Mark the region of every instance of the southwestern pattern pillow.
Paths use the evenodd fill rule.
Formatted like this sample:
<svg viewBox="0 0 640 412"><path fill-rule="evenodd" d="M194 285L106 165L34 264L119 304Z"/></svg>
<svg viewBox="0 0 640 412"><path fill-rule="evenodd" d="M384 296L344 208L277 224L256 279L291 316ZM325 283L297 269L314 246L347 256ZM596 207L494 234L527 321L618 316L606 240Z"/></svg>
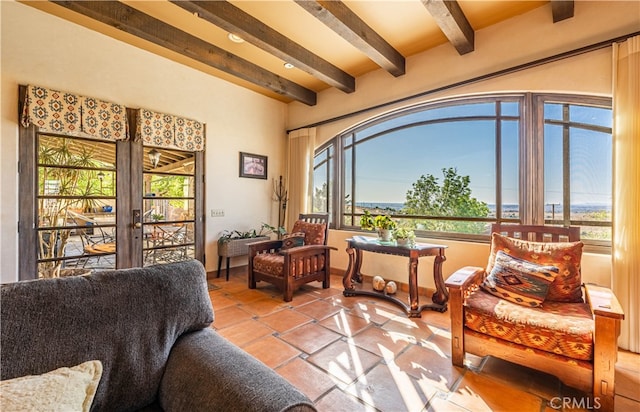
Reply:
<svg viewBox="0 0 640 412"><path fill-rule="evenodd" d="M542 265L553 265L559 269L558 275L550 286L546 300L563 302L582 303L581 274L581 259L583 247L583 242L535 242L507 237L493 232L491 250L486 273L491 273L497 253L502 251L514 257Z"/></svg>
<svg viewBox="0 0 640 412"><path fill-rule="evenodd" d="M299 247L304 245L305 237L305 233L299 232L288 234L283 236L282 241L283 242L280 250L285 250L290 249L295 247Z"/></svg>
<svg viewBox="0 0 640 412"><path fill-rule="evenodd" d="M558 268L554 266L543 266L510 256L502 251L499 251L496 256L492 270L489 275L480 286L489 293L514 303L529 307L540 307L545 299L547 295L550 285L558 274Z"/></svg>

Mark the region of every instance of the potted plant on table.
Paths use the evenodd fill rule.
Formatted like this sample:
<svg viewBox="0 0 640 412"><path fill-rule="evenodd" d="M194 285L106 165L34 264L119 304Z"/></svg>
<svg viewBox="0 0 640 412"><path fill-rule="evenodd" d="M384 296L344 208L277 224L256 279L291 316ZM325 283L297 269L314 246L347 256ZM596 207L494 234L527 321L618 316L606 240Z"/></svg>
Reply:
<svg viewBox="0 0 640 412"><path fill-rule="evenodd" d="M360 221L360 225L363 230L376 230L381 241L391 241L391 231L397 226L395 222L387 215L380 215L372 216L367 209L361 217Z"/></svg>
<svg viewBox="0 0 640 412"><path fill-rule="evenodd" d="M405 227L398 227L393 230L393 236L396 240L397 246L405 246L410 245L414 242L415 238L415 234L413 230Z"/></svg>
<svg viewBox="0 0 640 412"><path fill-rule="evenodd" d="M284 227L274 227L265 223L263 223L259 230L253 229L246 231L233 230L233 231L224 230L218 240L218 252L219 256L228 256L226 257L237 256L247 254L248 244L256 241L269 239L268 234L274 233L281 235L285 233Z"/></svg>

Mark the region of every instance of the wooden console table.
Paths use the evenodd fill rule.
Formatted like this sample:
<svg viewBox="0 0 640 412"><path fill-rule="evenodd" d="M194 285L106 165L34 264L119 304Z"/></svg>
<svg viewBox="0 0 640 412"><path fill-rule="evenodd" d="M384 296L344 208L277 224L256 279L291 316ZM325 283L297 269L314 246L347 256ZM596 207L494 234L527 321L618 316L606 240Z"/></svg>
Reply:
<svg viewBox="0 0 640 412"><path fill-rule="evenodd" d="M421 312L426 309L442 312L447 310L448 293L442 277L442 264L446 259L444 252L447 246L441 245L419 243L412 246L398 246L390 242L380 242L376 239L358 236L347 240L347 252L349 256L349 262L347 270L343 278L344 296L366 295L385 299L401 306L410 317L421 317ZM409 265L408 281L409 289L409 304L385 292L379 292L355 286L353 282L362 283L362 275L360 271L363 259L363 251L409 257ZM421 305L419 303L417 270L419 257L435 256L433 270L434 279L436 290L432 296L432 303Z"/></svg>

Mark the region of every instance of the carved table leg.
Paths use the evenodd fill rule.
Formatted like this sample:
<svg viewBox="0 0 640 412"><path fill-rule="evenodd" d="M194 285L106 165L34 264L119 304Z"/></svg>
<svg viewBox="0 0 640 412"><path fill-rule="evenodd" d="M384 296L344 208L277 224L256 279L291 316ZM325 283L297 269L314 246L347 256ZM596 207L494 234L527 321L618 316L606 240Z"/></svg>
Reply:
<svg viewBox="0 0 640 412"><path fill-rule="evenodd" d="M434 267L433 271L434 277L434 281L436 289L432 297L432 301L437 304L444 306L442 311L446 310L446 304L449 298L449 294L442 276L442 264L446 259L446 258L441 250L439 255L435 257L434 262Z"/></svg>
<svg viewBox="0 0 640 412"><path fill-rule="evenodd" d="M418 262L418 258L411 257L409 264L409 290L410 306L409 317L421 317L421 312L419 309L418 285L417 272Z"/></svg>
<svg viewBox="0 0 640 412"><path fill-rule="evenodd" d="M361 271L362 262L363 258L363 251L359 249L356 249L355 254L356 252L355 259L355 264L353 276L353 280L358 283L362 283L363 281L363 277Z"/></svg>
<svg viewBox="0 0 640 412"><path fill-rule="evenodd" d="M346 250L349 258L348 266L344 276L343 277L344 295L347 296L348 291L354 290L354 287L352 283L352 277L354 273L356 259L355 256L355 251L349 243Z"/></svg>

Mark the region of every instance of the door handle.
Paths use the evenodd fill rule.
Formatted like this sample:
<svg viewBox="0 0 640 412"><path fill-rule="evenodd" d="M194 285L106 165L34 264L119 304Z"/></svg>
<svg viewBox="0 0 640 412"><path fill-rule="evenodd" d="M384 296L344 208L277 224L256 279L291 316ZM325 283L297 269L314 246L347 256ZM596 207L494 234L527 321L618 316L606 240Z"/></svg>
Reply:
<svg viewBox="0 0 640 412"><path fill-rule="evenodd" d="M133 225L134 227L138 229L142 228L141 216L141 212L139 209L135 209L132 211Z"/></svg>

